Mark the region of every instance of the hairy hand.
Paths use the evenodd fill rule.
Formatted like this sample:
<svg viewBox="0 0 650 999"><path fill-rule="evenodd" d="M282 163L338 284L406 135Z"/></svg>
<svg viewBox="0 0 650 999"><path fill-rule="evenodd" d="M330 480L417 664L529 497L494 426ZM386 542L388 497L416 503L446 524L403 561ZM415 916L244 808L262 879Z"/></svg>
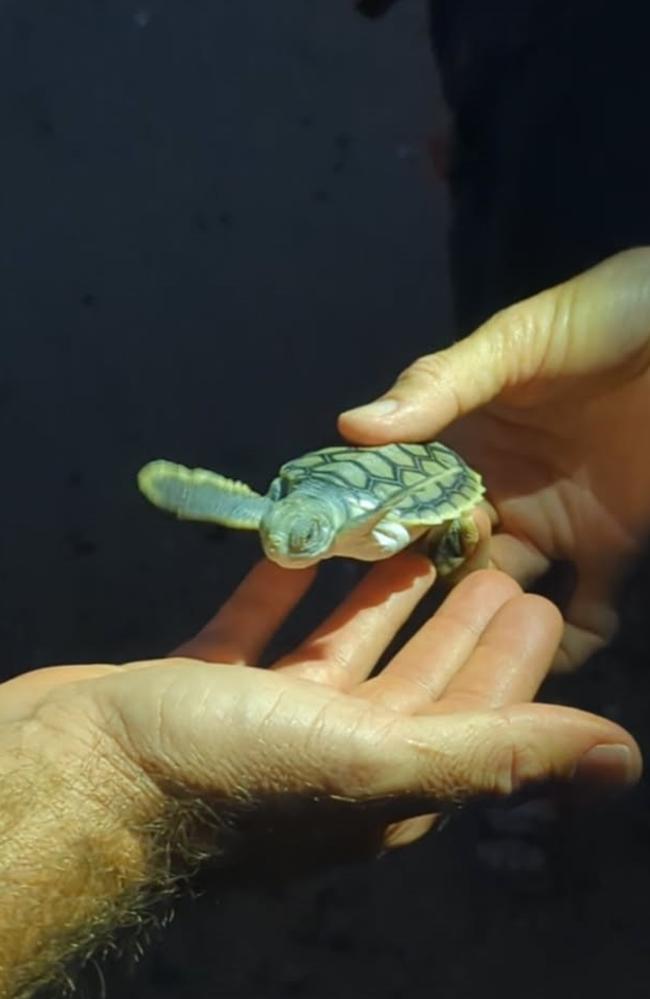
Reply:
<svg viewBox="0 0 650 999"><path fill-rule="evenodd" d="M432 820L406 820L477 795L506 795L523 785L549 778L569 780L575 775L623 783L634 781L640 773L640 755L632 738L615 724L580 711L530 703L546 673L561 634L561 619L555 608L541 597L525 595L511 578L492 569L475 573L459 584L439 610L376 677L368 678L377 660L433 582L434 570L424 558L408 553L374 567L338 609L291 654L266 671L253 666L276 629L308 588L314 574L260 563L206 628L167 660L131 664L53 667L20 676L2 686L0 724L36 727L42 743L69 757L98 747L125 782L125 792L141 786L148 799L188 796L210 802L217 812L260 815L289 806L295 824L299 815L306 819L302 829L325 836L328 822L335 826L335 838L355 837L361 827L372 842L405 842L423 833Z"/></svg>

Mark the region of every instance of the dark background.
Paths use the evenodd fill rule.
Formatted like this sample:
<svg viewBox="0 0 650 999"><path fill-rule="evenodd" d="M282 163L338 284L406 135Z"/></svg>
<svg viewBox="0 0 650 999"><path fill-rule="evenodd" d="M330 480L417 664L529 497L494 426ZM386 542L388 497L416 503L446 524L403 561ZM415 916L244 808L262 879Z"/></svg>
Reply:
<svg viewBox="0 0 650 999"><path fill-rule="evenodd" d="M451 206L429 162L428 141L448 120L431 60L426 13L420 0L403 0L384 20L369 22L355 15L348 0L196 0L138 3L110 0L3 0L0 4L0 339L0 400L4 469L0 620L3 676L45 663L126 660L162 654L204 622L256 557L255 539L171 523L144 505L133 484L138 466L156 456L213 467L263 488L284 459L335 439L335 413L381 389L408 360L445 342L453 330L445 242ZM212 883L201 899L181 903L176 919L134 972L106 966L107 994L128 997L378 997L571 996L648 996L648 808L643 788L619 801L583 812L562 805L560 823L536 804L526 817L513 808L470 810L435 837L378 863L335 869L293 884L257 891ZM452 182L457 219L451 249L461 328L513 298L641 238L644 211L629 211L630 229L593 224L593 210L603 202L600 182L585 182L585 149L595 140L568 125L549 155L565 185L525 188L542 175L523 105L549 66L515 30L496 64L517 68L525 51L527 89L507 77L489 98L494 158L480 159L490 117L480 114L481 74L461 96L448 85L469 76L447 65L447 95L462 100L460 156ZM625 596L623 635L576 679L553 684L548 694L598 710L628 725L643 742L647 728L647 569L641 564ZM560 244L549 220L560 220L572 186L592 192ZM323 606L338 592L346 573L335 568L324 579ZM635 86L624 109L631 127L644 103ZM462 51L447 22L438 36ZM547 227L544 240L533 241L534 226Z"/></svg>

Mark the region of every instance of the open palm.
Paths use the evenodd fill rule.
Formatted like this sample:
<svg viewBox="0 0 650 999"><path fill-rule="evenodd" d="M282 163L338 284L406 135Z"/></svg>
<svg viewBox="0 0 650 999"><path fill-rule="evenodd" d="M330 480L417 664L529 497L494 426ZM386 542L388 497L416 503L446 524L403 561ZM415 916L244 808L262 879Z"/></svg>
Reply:
<svg viewBox="0 0 650 999"><path fill-rule="evenodd" d="M407 553L374 567L336 611L293 652L265 671L254 666L270 638L309 586L314 575L260 562L207 627L168 659L130 664L50 667L20 676L0 687L0 724L18 726L29 719L50 757L58 752L68 768L75 753L86 763L99 749L117 773L129 775L124 800L140 788L147 808L171 795L194 796L229 812L241 805L249 817L291 803L287 828L301 831L303 851L316 832L321 842L328 825L337 840L363 838L369 845L406 843L422 834L434 820L422 814L477 794L504 795L529 782L549 778L569 779L590 750L592 763L581 765L591 778L634 781L640 770L639 752L631 737L616 725L583 712L530 703L546 673L561 633L561 617L544 598L523 594L512 578L491 569L472 575L459 584L439 610L377 676L369 678L377 660L434 581L435 570L425 558ZM272 846L267 833L262 841L265 852Z"/></svg>

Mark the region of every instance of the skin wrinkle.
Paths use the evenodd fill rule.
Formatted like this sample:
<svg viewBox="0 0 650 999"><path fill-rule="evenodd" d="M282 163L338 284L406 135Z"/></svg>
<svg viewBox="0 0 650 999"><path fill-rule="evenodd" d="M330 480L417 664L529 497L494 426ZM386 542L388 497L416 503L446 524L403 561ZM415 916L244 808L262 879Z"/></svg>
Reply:
<svg viewBox="0 0 650 999"><path fill-rule="evenodd" d="M500 312L483 327L479 328L478 335L488 338L491 344L494 335L498 337L503 368L499 371L499 376L493 389L498 387L499 391L509 392L513 389L525 391L529 383L535 379L539 368L538 359L524 346L538 336L538 322L524 307L513 306ZM525 371L515 369L513 363L513 358L525 365Z"/></svg>
<svg viewBox="0 0 650 999"><path fill-rule="evenodd" d="M429 391L438 394L443 390L452 401L452 409L450 422L457 419L463 412L463 405L455 387L455 381L450 372L446 355L444 351L439 354L420 357L404 372L397 379L397 387L404 383L408 384L413 377L431 382Z"/></svg>
<svg viewBox="0 0 650 999"><path fill-rule="evenodd" d="M170 719L178 709L178 705L188 701L188 718L192 719L189 729L189 735L182 737L183 745L178 746L168 738L164 737L163 732L167 731L173 737L174 727L168 720L162 722L163 728L157 737L157 742L163 750L166 744L170 748L166 755L166 766L170 769L174 766L173 760L178 757L180 751L187 757L193 772L200 773L205 767L205 762L196 743L195 732L201 732L210 716L214 712L208 690L203 691L199 699L188 697L185 679L178 678L175 685L171 685L164 699L161 699L161 716L168 714ZM220 728L219 739L222 745L226 742L224 736L228 729ZM179 688L179 693L175 696L175 687Z"/></svg>
<svg viewBox="0 0 650 999"><path fill-rule="evenodd" d="M323 752L318 747L316 752L311 752L311 744L320 738L319 728L330 707L329 700L321 705L315 717L310 718L308 725L309 737L305 743L305 751L300 759L300 765L293 761L294 773L288 774L284 763L275 764L273 757L270 757L267 748L269 739L263 735L265 729L270 730L272 742L280 760L291 759L291 739L284 743L278 743L274 729L286 727L287 723L283 706L288 697L287 692L282 689L256 725L258 733L257 743L264 756L264 785L266 789L272 788L277 792L291 792L295 784L305 786L304 763L317 774L322 767ZM260 770L256 754L253 758L249 777L253 785ZM305 727L305 722L292 711L292 718L289 728L296 726ZM319 785L318 780L313 782L314 790L326 790ZM275 724L277 716L280 723Z"/></svg>
<svg viewBox="0 0 650 999"><path fill-rule="evenodd" d="M345 647L336 641L336 632L319 635L308 642L306 659L301 657L300 650L280 661L277 668L290 670L292 666L299 667L300 676L310 682L325 683L339 690L345 690L350 685L350 661L354 654L354 647L350 640Z"/></svg>
<svg viewBox="0 0 650 999"><path fill-rule="evenodd" d="M149 741L162 748L164 753L167 732L173 727L168 724L167 715L175 714L177 702L187 697L186 683L182 673L177 671L180 666L181 670L186 664L185 660L178 658L171 658L164 661L170 668L166 686L157 699L153 735L149 736ZM121 711L120 716L121 727L125 734L130 753L140 758L141 754L129 731L130 724ZM174 754L165 751L165 756L171 760ZM139 731L144 730L137 719L137 727ZM196 700L192 697L192 708ZM157 748L156 753L160 755Z"/></svg>
<svg viewBox="0 0 650 999"><path fill-rule="evenodd" d="M565 500L575 492L575 484L567 481L563 483L556 483L554 489L546 489L540 492L537 497L543 521L547 531L544 543L544 548L554 558L561 558L572 551L575 532L571 515L569 510L565 504Z"/></svg>
<svg viewBox="0 0 650 999"><path fill-rule="evenodd" d="M432 683L428 683L419 675L415 675L411 677L401 676L396 677L396 685L406 689L410 688L416 691L416 695L423 692L429 700L434 696L439 695L440 692L437 686ZM395 696L391 694L391 699Z"/></svg>
<svg viewBox="0 0 650 999"><path fill-rule="evenodd" d="M466 795L461 789L462 784L455 778L455 756L444 748L444 737L437 738L435 749L426 741L413 737L407 737L406 742L415 756L417 772L423 774L418 786L413 786L412 791L415 798L421 797L425 801L431 794L431 787L436 786L436 797L449 802L459 802L465 799ZM411 781L411 785L415 785L415 781Z"/></svg>
<svg viewBox="0 0 650 999"><path fill-rule="evenodd" d="M338 790L344 785L352 795L366 797L368 787L376 788L381 781L387 769L387 761L399 754L393 754L385 748L392 738L403 739L399 717L387 711L385 723L380 725L377 720L376 706L364 699L354 699L365 708L362 712L355 711L353 715L353 724L344 731L346 739L353 738L355 743L354 764L350 767L342 767L340 758L335 753L336 765L336 779L329 782L328 791ZM319 763L328 752L328 742L331 726L323 723L330 705L325 705L317 717L313 740L316 750L315 758L318 771ZM326 736L326 741L323 747L323 732Z"/></svg>
<svg viewBox="0 0 650 999"><path fill-rule="evenodd" d="M325 659L282 665L282 669L289 671L295 666L299 671L301 677L309 682L321 685L327 684L340 691L346 690L350 684L348 657L334 656L331 658L340 660L336 662Z"/></svg>
<svg viewBox="0 0 650 999"><path fill-rule="evenodd" d="M400 695L399 691L414 691L416 696L414 703L418 703L421 699L421 694L425 695L427 703L427 711L434 698L440 697L449 678L448 676L429 675L427 680L427 667L426 662L417 673L410 670L408 676L401 673L395 673L388 690L382 680L382 676L370 681L377 689L373 696L374 703L381 703L388 709L392 708L395 702L399 704L409 703L410 699L404 700L404 694Z"/></svg>
<svg viewBox="0 0 650 999"><path fill-rule="evenodd" d="M540 769L537 756L530 746L514 741L509 747L510 755L509 769L510 773L510 793L516 792L525 784L539 779Z"/></svg>
<svg viewBox="0 0 650 999"><path fill-rule="evenodd" d="M522 783L522 772L519 768L519 751L521 747L516 737L512 737L511 733L512 729L511 720L507 711L500 711L494 723L498 727L510 730L506 738L495 739L494 743L497 748L497 759L493 761L487 758L482 759L487 773L492 773L494 777L492 790L495 794L509 796L520 788ZM539 772L539 767L533 772L536 776Z"/></svg>
<svg viewBox="0 0 650 999"><path fill-rule="evenodd" d="M127 721L122 710L118 707L113 699L104 697L95 701L100 713L99 724L102 731L109 733L118 751L118 757L133 755L135 748L132 742Z"/></svg>
<svg viewBox="0 0 650 999"><path fill-rule="evenodd" d="M316 768L318 768L318 761L323 758L323 751L322 744L325 743L325 753L327 753L327 744L330 732L327 720L329 713L329 704L325 703L319 707L314 717L310 719L309 728L309 735L305 745L306 753L310 759L316 761ZM323 732L325 735L325 740L323 740Z"/></svg>
<svg viewBox="0 0 650 999"><path fill-rule="evenodd" d="M486 661L484 665L489 665L491 659L497 656L499 660L500 685L494 688L492 696L492 705L497 706L503 702L503 692L509 688L513 675L517 674L518 662L521 655L526 655L528 649L524 648L518 649L516 658L504 648L503 639L497 644L484 640L479 642L475 651L475 657L480 665L482 656ZM455 695L454 699L465 705L467 709L478 709L485 701L485 694L478 679L480 668L476 672L478 686L476 690L465 682L461 695ZM530 648L538 643L538 636L530 632L525 632L526 644ZM534 596L534 600L540 599Z"/></svg>
<svg viewBox="0 0 650 999"><path fill-rule="evenodd" d="M106 759L110 758L112 767L122 772L125 779L133 784L135 795L148 797L150 807L161 807L162 793L156 778L156 769L143 758L131 735L128 722L123 711L117 706L114 697L95 698L93 702L81 707L85 725L99 712L99 716L93 723L98 735L108 747L106 751ZM163 730L163 705L165 698L164 693L157 701L156 719L157 733L156 738L160 738ZM95 682L101 684L105 678L98 678ZM111 752L111 745L117 752ZM127 762L137 760L137 764ZM69 701L66 710L71 706Z"/></svg>
<svg viewBox="0 0 650 999"><path fill-rule="evenodd" d="M496 387L506 384L508 365L507 359L510 353L510 345L506 331L499 324L495 324L495 329L489 339L479 329L474 336L473 342L477 351L480 355L473 365L474 372L481 377L483 382L489 382L489 390L482 389L480 393L480 399L489 399L494 393ZM458 416L466 414L467 406L459 406Z"/></svg>
<svg viewBox="0 0 650 999"><path fill-rule="evenodd" d="M473 726L470 713L466 725L466 746L458 775L459 760L454 748L445 747L444 727L433 751L425 742L409 741L423 758L433 752L437 758L433 782L444 800L460 803L468 798L462 773L470 771L475 774L476 787L483 795L508 796L521 786L520 772L517 768L517 737L511 737L512 724L508 711L504 709L495 714L492 724L494 728L490 739L491 751L487 753L481 743L485 737L485 730L480 726ZM540 772L538 767L524 772L537 776ZM423 766L424 772L430 772L430 766Z"/></svg>
<svg viewBox="0 0 650 999"><path fill-rule="evenodd" d="M81 714L84 718L84 730L90 733L81 744L81 751L77 750L73 758L76 766L80 769L80 778L86 784L93 786L96 803L119 816L128 812L128 804L121 805L122 798L113 799L110 794L106 794L102 785L97 783L92 776L99 766L109 767L108 760L110 759L110 772L119 774L135 788L138 797L144 789L144 782L133 766L124 766L128 758L121 752L117 755L112 752L113 741L106 730L97 725L87 726L91 716L85 713L82 706ZM47 746L50 739L49 732L57 742L63 735L68 736L69 722L69 712L73 703L73 699L63 706L56 698L52 698L48 703L41 706L32 722L32 729L35 734L30 739L28 731L22 726L22 736L37 746ZM64 724L56 724L57 719Z"/></svg>
<svg viewBox="0 0 650 999"><path fill-rule="evenodd" d="M575 285L571 284L563 284L556 294L545 293L546 298L550 303L549 315L545 316L541 326L545 332L544 342L541 354L538 359L537 368L535 375L539 376L541 372L550 373L552 377L556 377L567 368L571 369L571 365L567 365L570 340L571 318L575 313L577 297ZM537 339L541 340L539 322L535 331Z"/></svg>
<svg viewBox="0 0 650 999"><path fill-rule="evenodd" d="M456 626L461 636L464 631L470 631L475 638L479 637L484 629L484 625L481 620L473 617L469 618L464 618L462 614L456 611L452 604L444 613L444 619L450 622ZM513 596L519 589L513 580Z"/></svg>

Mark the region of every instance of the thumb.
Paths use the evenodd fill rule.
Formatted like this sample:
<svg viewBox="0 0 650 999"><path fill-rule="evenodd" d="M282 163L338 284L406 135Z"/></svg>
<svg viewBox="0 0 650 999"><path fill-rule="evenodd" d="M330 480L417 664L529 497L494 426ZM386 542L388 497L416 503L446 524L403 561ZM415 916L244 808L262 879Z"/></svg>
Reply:
<svg viewBox="0 0 650 999"><path fill-rule="evenodd" d="M395 383L382 397L367 405L341 413L339 420L339 430L344 437L360 444L379 444L394 441L404 442L434 439L442 429L460 417L496 397L501 391L508 377L508 364L501 330L488 325L448 348L419 358L399 375Z"/></svg>
<svg viewBox="0 0 650 999"><path fill-rule="evenodd" d="M505 392L529 391L536 381L604 372L638 358L639 352L650 359L650 249L644 248L622 252L577 277L497 313L470 336L438 352L418 358L380 399L369 405L340 414L339 429L345 438L365 444L434 439L445 426Z"/></svg>
<svg viewBox="0 0 650 999"><path fill-rule="evenodd" d="M408 730L407 741L400 751L390 752L393 766L384 773L393 786L385 788L385 794L411 792L439 803L459 801L485 795L506 796L528 785L550 780L585 782L598 786L631 785L639 779L642 766L640 752L632 737L623 729L603 718L575 709L538 704L517 706L499 711L420 717L405 720L402 735Z"/></svg>

